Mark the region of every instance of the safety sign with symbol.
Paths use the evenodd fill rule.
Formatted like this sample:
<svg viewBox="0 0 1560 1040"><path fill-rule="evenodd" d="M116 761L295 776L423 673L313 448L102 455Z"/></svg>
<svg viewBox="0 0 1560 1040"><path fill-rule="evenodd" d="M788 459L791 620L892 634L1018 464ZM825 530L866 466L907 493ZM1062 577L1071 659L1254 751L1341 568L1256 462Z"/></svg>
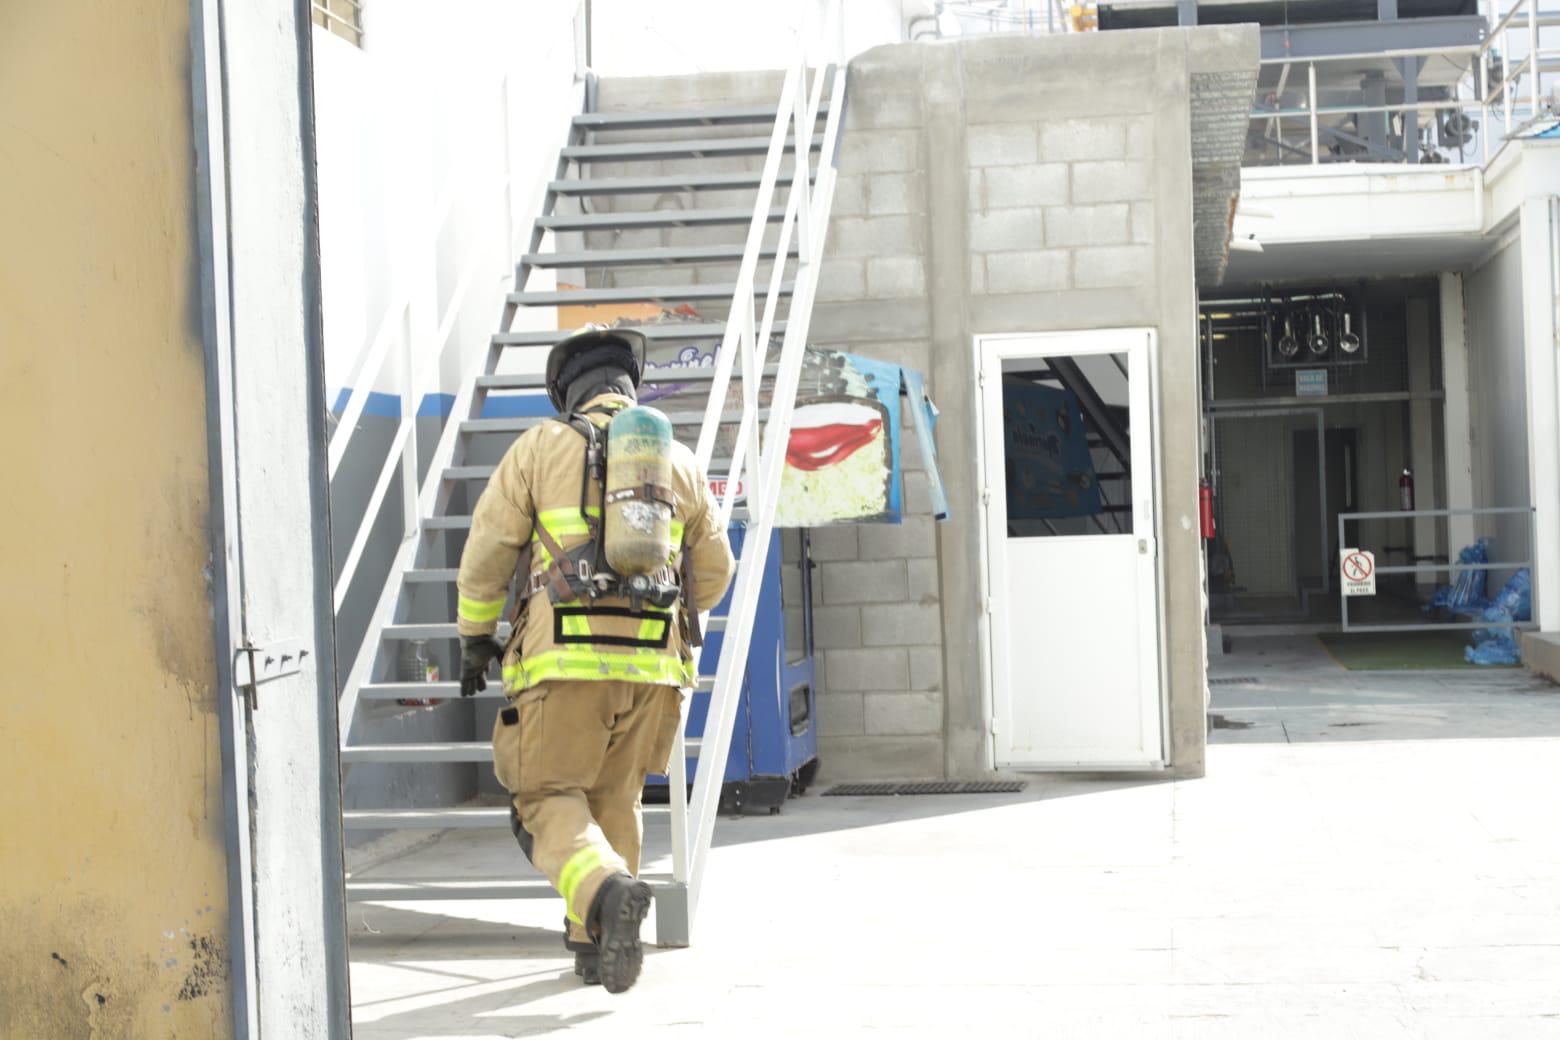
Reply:
<svg viewBox="0 0 1560 1040"><path fill-rule="evenodd" d="M1347 548L1340 551L1341 589L1344 596L1376 595L1375 561L1373 553L1367 550Z"/></svg>

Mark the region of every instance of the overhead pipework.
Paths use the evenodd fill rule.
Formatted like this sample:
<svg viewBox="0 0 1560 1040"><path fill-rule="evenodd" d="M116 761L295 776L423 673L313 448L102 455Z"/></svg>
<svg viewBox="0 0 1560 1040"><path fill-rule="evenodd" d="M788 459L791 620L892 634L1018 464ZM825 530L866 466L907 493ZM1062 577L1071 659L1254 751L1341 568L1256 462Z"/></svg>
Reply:
<svg viewBox="0 0 1560 1040"><path fill-rule="evenodd" d="M1203 301L1199 309L1205 337L1209 345L1240 332L1253 333L1262 346L1264 372L1289 369L1361 365L1368 361L1366 316L1362 289L1353 295L1336 289L1300 291L1265 290L1260 296Z"/></svg>

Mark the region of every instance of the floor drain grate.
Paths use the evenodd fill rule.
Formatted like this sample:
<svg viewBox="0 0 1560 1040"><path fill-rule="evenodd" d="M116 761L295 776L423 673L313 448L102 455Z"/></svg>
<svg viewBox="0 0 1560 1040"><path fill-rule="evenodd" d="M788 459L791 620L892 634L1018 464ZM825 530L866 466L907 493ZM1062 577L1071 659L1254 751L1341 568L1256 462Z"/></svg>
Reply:
<svg viewBox="0 0 1560 1040"><path fill-rule="evenodd" d="M1258 677L1252 676L1236 676L1234 677L1210 677L1207 681L1210 686L1217 685L1253 685L1259 682Z"/></svg>
<svg viewBox="0 0 1560 1040"><path fill-rule="evenodd" d="M1016 793L1025 790L1027 783L1019 781L924 781L905 783L850 783L837 785L825 792L824 796L909 796L918 795Z"/></svg>

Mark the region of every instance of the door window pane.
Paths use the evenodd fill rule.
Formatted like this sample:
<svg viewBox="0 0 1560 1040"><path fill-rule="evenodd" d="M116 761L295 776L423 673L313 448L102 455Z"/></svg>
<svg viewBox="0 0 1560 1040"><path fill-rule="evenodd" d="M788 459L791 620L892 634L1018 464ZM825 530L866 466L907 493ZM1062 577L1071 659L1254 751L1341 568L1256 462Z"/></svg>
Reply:
<svg viewBox="0 0 1560 1040"><path fill-rule="evenodd" d="M1004 454L1008 536L1013 537L1046 537L1064 535L1131 534L1133 530L1130 439L1129 382L1126 354L1119 353L1004 360L1003 365Z"/></svg>

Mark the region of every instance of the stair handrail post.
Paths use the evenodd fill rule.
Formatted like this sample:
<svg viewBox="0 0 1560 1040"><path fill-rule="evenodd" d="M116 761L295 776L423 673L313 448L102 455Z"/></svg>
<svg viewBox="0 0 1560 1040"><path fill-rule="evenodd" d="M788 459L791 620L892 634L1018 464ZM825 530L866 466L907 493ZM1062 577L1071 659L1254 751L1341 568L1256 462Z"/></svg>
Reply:
<svg viewBox="0 0 1560 1040"><path fill-rule="evenodd" d="M749 500L763 506L753 510L738 566L732 596L733 613L728 617L707 718L690 810L692 825L689 880L687 892L690 933L698 902L711 841L740 685L743 680L755 613L774 524L774 508L779 492L796 393L798 389L835 177L836 145L843 112L846 70L842 65L836 72L811 207L805 217L817 232L809 242L809 252L800 254L771 402Z"/></svg>

